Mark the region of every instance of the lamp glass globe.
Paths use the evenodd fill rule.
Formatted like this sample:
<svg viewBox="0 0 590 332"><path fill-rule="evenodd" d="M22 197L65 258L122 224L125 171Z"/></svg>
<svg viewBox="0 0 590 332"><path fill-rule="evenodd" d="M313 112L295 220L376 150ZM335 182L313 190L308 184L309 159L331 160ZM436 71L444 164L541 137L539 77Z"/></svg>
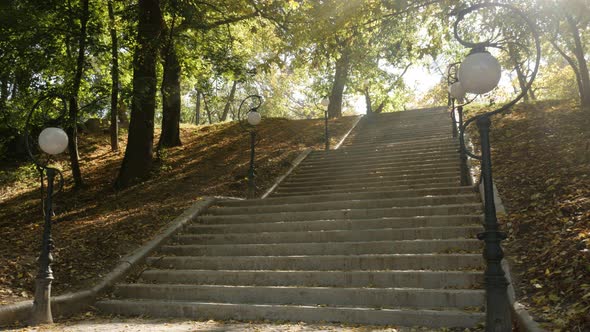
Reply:
<svg viewBox="0 0 590 332"><path fill-rule="evenodd" d="M484 94L494 89L498 84L501 77L501 67L497 59L488 52L477 52L469 55L462 61L458 73L459 80L467 93Z"/></svg>
<svg viewBox="0 0 590 332"><path fill-rule="evenodd" d="M329 106L329 102L330 102L328 97L324 97L321 101L321 105L324 107L328 107Z"/></svg>
<svg viewBox="0 0 590 332"><path fill-rule="evenodd" d="M254 126L258 125L261 121L261 116L259 112L255 111L252 111L248 113L248 115L247 120L249 124Z"/></svg>
<svg viewBox="0 0 590 332"><path fill-rule="evenodd" d="M449 86L449 92L454 99L459 100L463 100L463 97L464 99L466 93L464 88L460 81L454 83Z"/></svg>
<svg viewBox="0 0 590 332"><path fill-rule="evenodd" d="M41 150L48 154L52 155L56 155L64 152L68 145L68 137L64 130L60 129L62 128L53 127L46 128L40 133L38 142Z"/></svg>

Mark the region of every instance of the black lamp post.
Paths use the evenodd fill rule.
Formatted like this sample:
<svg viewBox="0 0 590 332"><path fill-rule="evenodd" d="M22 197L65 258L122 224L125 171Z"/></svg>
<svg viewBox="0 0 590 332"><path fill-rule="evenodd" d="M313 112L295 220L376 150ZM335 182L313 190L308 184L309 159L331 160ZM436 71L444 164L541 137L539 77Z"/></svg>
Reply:
<svg viewBox="0 0 590 332"><path fill-rule="evenodd" d="M330 138L329 134L328 115L328 108L330 101L328 96L324 96L326 97L323 97L320 103L323 109L324 109L325 135L325 149L326 151L330 150Z"/></svg>
<svg viewBox="0 0 590 332"><path fill-rule="evenodd" d="M63 175L58 169L47 166L51 158L43 160L36 157L33 151L33 139L31 135L31 121L36 120L33 116L36 110L40 110L42 114L41 120L46 127L41 131L37 141L40 149L49 156L60 154L68 147L68 135L58 126L64 122L67 106L65 96L49 95L38 100L31 109L27 117L25 127L25 141L27 152L40 174L42 199L44 218L44 227L42 239L41 253L39 257L39 269L36 278L35 294L30 325L53 323L50 300L53 275L51 267L53 242L51 235L52 217L53 213L52 204L53 196L63 189ZM61 105L58 109L58 116L52 119L51 115L55 112L56 104L51 103L57 99ZM56 176L60 179L56 190L54 189ZM47 186L45 189L45 175Z"/></svg>
<svg viewBox="0 0 590 332"><path fill-rule="evenodd" d="M461 140L464 141L465 128L473 122L477 124L480 136L481 156L476 156L462 145L464 152L471 157L481 161L481 173L484 190L485 209L484 233L478 234L478 238L486 243L483 254L487 266L485 272L486 296L486 332L497 332L512 331L510 304L508 298L507 289L508 283L501 265L504 256L500 242L506 238L506 234L500 231L495 209L489 132L491 124L491 116L506 111L523 98L531 87L538 71L541 55L539 35L534 24L522 11L511 5L496 3L481 3L462 10L457 13L457 19L454 25L454 34L459 43L471 49L470 53L462 62L458 71L458 79L465 92L478 95L486 93L494 89L500 81L501 69L497 60L488 52L486 48L504 49L505 44L512 44L524 47L522 43L506 40L499 36L483 42L469 42L459 37L458 28L459 23L464 20L466 15L479 10L493 7L507 10L523 21L533 37L535 49L534 56L534 67L523 90L514 99L498 109L472 117L461 125Z"/></svg>
<svg viewBox="0 0 590 332"><path fill-rule="evenodd" d="M250 133L250 162L248 174L248 189L247 198L251 199L255 197L256 193L255 176L255 157L256 135L255 127L261 122L261 116L258 109L262 103L262 97L258 95L250 95L241 101L238 111L238 117L241 125L244 130ZM257 105L249 109L244 115L245 119L243 119L241 111L243 105L250 99L257 99ZM247 124L243 123L247 121Z"/></svg>
<svg viewBox="0 0 590 332"><path fill-rule="evenodd" d="M448 66L447 82L449 83L448 93L451 109L451 114L453 125L453 137L457 137L458 133L461 129L463 124L463 107L466 105L465 98L466 93L464 88L458 78L458 69L461 62L456 62ZM460 158L460 182L461 186L467 186L471 184L467 162L467 157L463 132L459 135L460 149L459 147Z"/></svg>

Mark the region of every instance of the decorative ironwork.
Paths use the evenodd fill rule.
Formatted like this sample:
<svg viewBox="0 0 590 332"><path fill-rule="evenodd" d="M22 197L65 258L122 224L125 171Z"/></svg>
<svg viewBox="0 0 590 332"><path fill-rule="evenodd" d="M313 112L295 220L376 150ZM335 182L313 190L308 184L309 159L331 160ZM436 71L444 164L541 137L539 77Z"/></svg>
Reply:
<svg viewBox="0 0 590 332"><path fill-rule="evenodd" d="M249 95L241 102L238 111L238 117L241 128L250 134L250 161L248 173L248 187L247 198L251 199L256 197L255 170L255 154L256 138L257 134L255 128L258 123L251 123L252 120L250 114L254 112L258 113L258 110L262 103L262 97L258 95ZM257 104L249 109L245 114L242 114L242 108L248 100L256 100Z"/></svg>
<svg viewBox="0 0 590 332"><path fill-rule="evenodd" d="M36 278L36 287L32 314L30 324L35 325L53 322L50 303L51 293L51 285L54 278L51 266L53 259L51 252L54 247L51 233L53 210L52 204L54 196L63 190L64 180L61 170L49 166L50 157L43 160L35 155L36 147L35 140L31 134L33 130L32 122L42 123L43 127L58 126L65 123L67 111L67 97L60 95L53 94L42 97L36 102L27 115L25 127L25 143L28 156L35 165L39 173L41 186L40 187L44 219L41 252L39 258L39 269ZM57 188L55 186L55 177L59 178ZM41 111L40 117L35 116L37 110ZM57 99L58 105L50 103ZM54 113L57 107L57 114ZM47 181L47 187L44 186Z"/></svg>
<svg viewBox="0 0 590 332"><path fill-rule="evenodd" d="M489 135L492 116L510 109L528 93L537 74L539 66L541 54L539 34L534 23L519 9L511 5L491 2L478 4L459 11L454 26L454 34L459 43L469 48L474 52L481 52L488 48L495 48L503 51L506 45L526 48L524 44L514 41L510 41L496 31L492 31L493 37L483 42L468 41L461 37L458 31L460 22L469 14L487 8L503 8L525 23L534 40L535 49L534 58L534 66L523 89L514 99L495 110L477 115L462 123L462 105L456 108L461 108L459 115L461 148L464 154L481 161L481 179L484 188L485 218L483 233L478 234L478 238L486 243L483 255L486 261L485 279L486 289L486 331L503 332L512 330L510 305L507 292L508 283L501 265L504 256L501 246L501 241L506 239L506 234L501 231L497 220L493 186L491 153ZM476 123L479 130L480 140L481 156L477 156L465 147L465 130L471 123Z"/></svg>

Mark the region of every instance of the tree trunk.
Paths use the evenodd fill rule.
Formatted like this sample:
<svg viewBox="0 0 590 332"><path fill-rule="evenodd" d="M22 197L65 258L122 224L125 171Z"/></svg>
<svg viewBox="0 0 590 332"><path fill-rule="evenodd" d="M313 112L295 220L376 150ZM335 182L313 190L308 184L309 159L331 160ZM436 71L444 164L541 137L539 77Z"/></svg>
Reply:
<svg viewBox="0 0 590 332"><path fill-rule="evenodd" d="M118 104L119 82L118 50L118 42L115 24L115 19L112 0L109 0L107 4L108 8L110 30L111 42L111 52L112 60L111 77L112 81L111 94L110 128L111 144L112 151L118 151L119 147L118 140Z"/></svg>
<svg viewBox="0 0 590 332"><path fill-rule="evenodd" d="M550 40L550 42L554 48L568 63L574 72L575 76L579 94L580 96L580 101L584 89L583 88L580 72L574 59L572 58L567 54L566 54L564 50L560 48L556 41L552 40Z"/></svg>
<svg viewBox="0 0 590 332"><path fill-rule="evenodd" d="M343 93L345 86L347 82L350 62L349 56L349 52L348 48L344 48L339 59L336 62L336 67L333 86L330 96L330 100L328 108L328 116L331 118L338 118L342 116L342 109Z"/></svg>
<svg viewBox="0 0 590 332"><path fill-rule="evenodd" d="M364 92L365 97L366 109L366 115L368 116L372 115L371 99L370 98L369 90L367 87Z"/></svg>
<svg viewBox="0 0 590 332"><path fill-rule="evenodd" d="M139 0L138 7L138 14L139 20L138 25L137 46L135 51L133 63L134 67L131 118L128 136L128 142L123 161L115 184L115 188L123 188L128 186L135 180L148 177L152 166L154 129L154 118L156 103L155 99L157 86L156 71L156 64L159 47L159 39L161 31L161 16L159 4L159 0Z"/></svg>
<svg viewBox="0 0 590 332"><path fill-rule="evenodd" d="M162 34L165 38L161 45L161 54L163 62L163 76L161 88L163 109L162 128L160 138L158 143L158 147L173 147L182 145L180 138L181 97L180 92L181 67L175 47L173 37L175 19L172 19L172 25L169 29L164 26Z"/></svg>
<svg viewBox="0 0 590 332"><path fill-rule="evenodd" d="M196 111L195 109L195 124L198 125L200 124L201 104L201 94L197 89Z"/></svg>
<svg viewBox="0 0 590 332"><path fill-rule="evenodd" d="M207 115L209 124L213 124L212 119L212 115L207 100L203 94L203 99L205 108Z"/></svg>
<svg viewBox="0 0 590 332"><path fill-rule="evenodd" d="M84 185L79 164L79 158L77 136L77 120L79 111L78 104L78 98L82 76L83 76L84 69L86 42L86 30L89 17L89 0L82 0L82 8L83 8L81 20L78 54L76 66L76 70L72 87L72 92L69 103L69 111L70 125L67 130L69 142L68 150L69 150L70 161L75 185L75 188L80 188Z"/></svg>
<svg viewBox="0 0 590 332"><path fill-rule="evenodd" d="M524 91L526 88L526 78L523 71L517 55L515 52L514 48L510 43L508 46L508 50L510 58L514 65L516 74L520 89L520 91ZM528 93L523 96L524 101L527 102L529 101L529 93L527 92Z"/></svg>
<svg viewBox="0 0 590 332"><path fill-rule="evenodd" d="M582 90L580 91L581 101L581 106L590 106L590 75L585 57L584 47L581 40L580 33L579 29L576 23L572 17L568 15L566 18L572 34L574 41L574 47L573 51L578 63L579 73L580 71L581 86Z"/></svg>
<svg viewBox="0 0 590 332"><path fill-rule="evenodd" d="M233 83L229 96L225 105L223 113L221 118L220 121L226 121L231 105L232 101L233 102L237 86L238 82L235 80Z"/></svg>

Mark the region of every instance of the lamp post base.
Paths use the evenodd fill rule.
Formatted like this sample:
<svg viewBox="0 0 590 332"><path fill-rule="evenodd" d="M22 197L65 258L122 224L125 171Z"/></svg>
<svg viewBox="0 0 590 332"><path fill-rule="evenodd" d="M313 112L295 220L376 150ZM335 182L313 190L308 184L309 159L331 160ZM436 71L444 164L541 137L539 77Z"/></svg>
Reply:
<svg viewBox="0 0 590 332"><path fill-rule="evenodd" d="M35 297L33 305L32 313L30 321L30 325L35 326L43 324L53 324L50 300L51 287L52 279L38 278L36 281Z"/></svg>

